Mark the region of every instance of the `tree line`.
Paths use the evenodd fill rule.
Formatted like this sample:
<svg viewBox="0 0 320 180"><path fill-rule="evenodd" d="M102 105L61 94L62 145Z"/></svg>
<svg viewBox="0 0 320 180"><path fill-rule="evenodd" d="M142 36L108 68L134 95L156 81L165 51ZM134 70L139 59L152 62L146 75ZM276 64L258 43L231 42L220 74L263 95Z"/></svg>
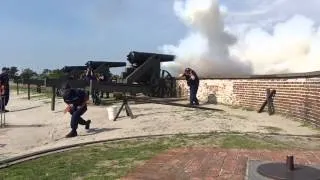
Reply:
<svg viewBox="0 0 320 180"><path fill-rule="evenodd" d="M28 68L20 70L15 66L7 67L8 71L9 78L13 80L14 79L44 79L48 78L53 79L57 79L63 77L67 76L66 75L61 69L43 69L41 73L38 73L30 68ZM109 71L104 73L104 74L114 79L120 78L119 77L118 75L114 75ZM76 75L79 79L80 74L79 73L77 74L73 74Z"/></svg>
<svg viewBox="0 0 320 180"><path fill-rule="evenodd" d="M29 68L24 69L20 70L15 66L10 66L12 67L7 67L8 71L9 78L12 79L36 79L55 78L59 78L65 75L64 74L61 69L54 69L52 70L48 69L44 69L41 73L37 73L37 72Z"/></svg>

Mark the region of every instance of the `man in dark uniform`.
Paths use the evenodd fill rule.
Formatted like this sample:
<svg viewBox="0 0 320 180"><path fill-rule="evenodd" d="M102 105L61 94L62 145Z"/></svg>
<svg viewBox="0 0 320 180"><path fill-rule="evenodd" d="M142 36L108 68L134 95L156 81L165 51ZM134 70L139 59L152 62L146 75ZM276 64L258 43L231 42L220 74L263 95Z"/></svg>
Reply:
<svg viewBox="0 0 320 180"><path fill-rule="evenodd" d="M87 110L87 102L89 99L88 95L84 90L71 88L67 83L63 88L63 98L64 102L68 105L64 112L67 113L68 111L71 115L71 120L70 124L71 128L71 132L65 136L68 138L77 136L77 132L78 124L85 125L85 129L89 129L91 121L92 120L88 120L86 121L81 117Z"/></svg>
<svg viewBox="0 0 320 180"><path fill-rule="evenodd" d="M5 87L1 78L0 76L0 113L6 112L5 111L5 95L4 97L5 91Z"/></svg>
<svg viewBox="0 0 320 180"><path fill-rule="evenodd" d="M199 105L199 102L197 98L197 93L199 85L199 79L195 71L190 68L186 68L184 73L179 75L179 77L185 77L187 81L187 85L189 86L190 90L190 105Z"/></svg>
<svg viewBox="0 0 320 180"><path fill-rule="evenodd" d="M109 77L105 75L107 74L102 73L100 74L99 75L97 80L102 83L106 82L110 82L111 84L111 82L110 78L106 78ZM103 98L104 93L106 93L106 98L109 98L109 92L107 92L101 91L100 94L100 98Z"/></svg>
<svg viewBox="0 0 320 180"><path fill-rule="evenodd" d="M2 102L1 100L2 106L0 107L2 107L1 111L10 112L4 107L6 107L9 101L10 90L9 87L9 78L8 71L9 69L5 67L2 68L2 74L1 72L0 77L1 85L5 86L4 87L4 91L2 96Z"/></svg>

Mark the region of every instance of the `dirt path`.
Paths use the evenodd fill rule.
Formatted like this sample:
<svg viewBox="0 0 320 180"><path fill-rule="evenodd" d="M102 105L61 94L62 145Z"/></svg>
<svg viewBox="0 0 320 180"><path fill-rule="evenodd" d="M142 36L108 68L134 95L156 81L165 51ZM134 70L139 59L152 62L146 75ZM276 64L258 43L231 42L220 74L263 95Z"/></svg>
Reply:
<svg viewBox="0 0 320 180"><path fill-rule="evenodd" d="M26 99L26 94L22 94L18 96L14 93L7 108L13 112L6 113L8 127L0 129L0 158L6 158L49 148L70 144L98 140L144 135L170 133L191 133L221 131L254 132L274 132L286 134L303 135L316 135L320 132L305 126L301 123L287 118L276 115L270 116L266 113L259 114L253 111L244 111L240 109L233 109L229 107L218 105L203 105L203 106L221 109L225 112L208 111L178 107L155 104L131 104L132 112L137 116L134 120L126 117L124 112L121 113L121 118L117 121L108 120L106 107L98 106L89 106L88 111L83 117L92 119L92 125L90 130L85 130L83 126L79 126L78 132L79 136L75 138L65 139L64 137L70 130L70 115L61 113L65 106L59 99L56 105L56 111L50 111L50 100L46 98L32 97L30 101Z"/></svg>

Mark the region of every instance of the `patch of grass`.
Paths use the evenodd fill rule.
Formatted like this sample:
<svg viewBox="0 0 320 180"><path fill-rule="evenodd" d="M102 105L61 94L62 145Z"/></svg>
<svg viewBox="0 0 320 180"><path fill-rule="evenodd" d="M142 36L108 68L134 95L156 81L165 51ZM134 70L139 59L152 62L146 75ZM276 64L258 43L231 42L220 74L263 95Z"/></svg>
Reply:
<svg viewBox="0 0 320 180"><path fill-rule="evenodd" d="M214 132L204 135L189 135L179 134L174 136L158 138L154 139L148 138L114 142L109 142L91 146L86 146L68 151L43 157L12 166L4 169L0 169L0 179L57 179L61 180L78 179L117 179L124 176L131 171L135 166L143 164L147 160L164 151L172 148L183 147L197 147L201 146L212 147L237 148L263 149L278 148L282 148L286 145L277 141L269 139L270 140L257 139L254 137L239 135L223 135Z"/></svg>
<svg viewBox="0 0 320 180"><path fill-rule="evenodd" d="M301 127L306 127L310 128L314 130L320 131L320 128L315 126L315 125L311 123L306 121L302 121L301 123L302 124L298 126Z"/></svg>
<svg viewBox="0 0 320 180"><path fill-rule="evenodd" d="M256 111L256 109L249 107L243 107L242 110L247 111Z"/></svg>
<svg viewBox="0 0 320 180"><path fill-rule="evenodd" d="M266 141L267 140L257 139L249 136L231 135L227 135L227 136L223 138L222 142L221 147L226 148L237 148L244 149L242 148L251 149L272 149L285 148L285 145L279 142L275 141L270 141L272 140Z"/></svg>
<svg viewBox="0 0 320 180"><path fill-rule="evenodd" d="M269 126L260 126L265 129L269 132L271 133L275 133L281 131L282 131L282 129L277 127Z"/></svg>

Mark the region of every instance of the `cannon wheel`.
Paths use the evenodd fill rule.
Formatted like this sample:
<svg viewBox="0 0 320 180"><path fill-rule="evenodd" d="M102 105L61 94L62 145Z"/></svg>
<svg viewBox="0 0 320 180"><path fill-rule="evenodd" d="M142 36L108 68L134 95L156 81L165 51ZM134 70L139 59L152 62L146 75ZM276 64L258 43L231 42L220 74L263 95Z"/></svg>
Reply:
<svg viewBox="0 0 320 180"><path fill-rule="evenodd" d="M151 80L152 88L152 92L151 96L154 97L162 97L160 98L169 97L173 97L175 93L175 84L174 79L169 72L165 70L161 70L160 73L160 77L159 79L154 76L153 76Z"/></svg>

